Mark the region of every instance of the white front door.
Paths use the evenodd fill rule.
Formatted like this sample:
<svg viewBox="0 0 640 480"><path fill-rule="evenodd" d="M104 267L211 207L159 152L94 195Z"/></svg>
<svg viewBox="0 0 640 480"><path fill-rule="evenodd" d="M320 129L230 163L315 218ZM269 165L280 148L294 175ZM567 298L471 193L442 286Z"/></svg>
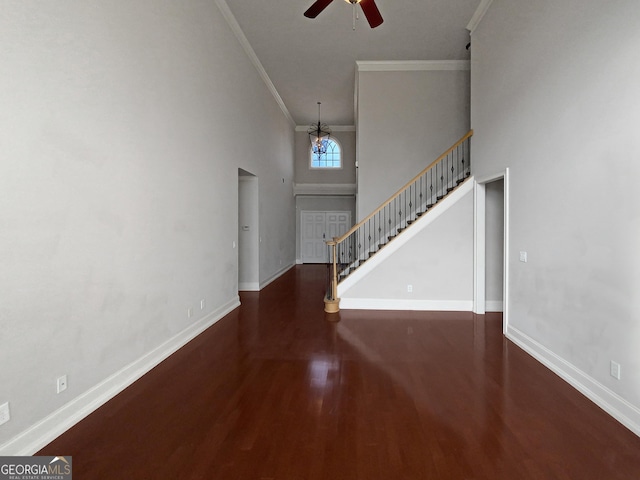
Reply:
<svg viewBox="0 0 640 480"><path fill-rule="evenodd" d="M306 211L301 211L301 258L303 263L325 263L329 261L328 252L328 248L325 241L343 235L350 228L351 212L347 211L328 212Z"/></svg>
<svg viewBox="0 0 640 480"><path fill-rule="evenodd" d="M327 239L332 239L344 235L351 226L350 223L350 212L346 211L344 212L326 212L326 218L327 222L326 225Z"/></svg>

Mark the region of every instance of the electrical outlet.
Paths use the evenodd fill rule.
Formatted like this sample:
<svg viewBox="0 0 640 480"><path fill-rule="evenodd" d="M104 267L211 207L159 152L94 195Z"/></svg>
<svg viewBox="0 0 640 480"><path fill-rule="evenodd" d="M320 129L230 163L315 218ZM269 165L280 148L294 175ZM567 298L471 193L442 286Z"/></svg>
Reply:
<svg viewBox="0 0 640 480"><path fill-rule="evenodd" d="M7 402L1 405L0 406L0 425L7 423L10 419L10 414L9 403Z"/></svg>
<svg viewBox="0 0 640 480"><path fill-rule="evenodd" d="M187 316L188 318L192 318L193 314L193 308L191 307L189 307L187 311Z"/></svg>
<svg viewBox="0 0 640 480"><path fill-rule="evenodd" d="M201 299L200 304L200 309L203 310L205 309L205 299Z"/></svg>
<svg viewBox="0 0 640 480"><path fill-rule="evenodd" d="M621 365L615 361L611 361L610 364L610 375L619 380L621 379Z"/></svg>
<svg viewBox="0 0 640 480"><path fill-rule="evenodd" d="M413 287L410 283L408 286L407 284L407 291L408 293L412 293L413 291Z"/></svg>
<svg viewBox="0 0 640 480"><path fill-rule="evenodd" d="M67 389L67 375L63 375L63 376L57 378L57 392L58 394Z"/></svg>
<svg viewBox="0 0 640 480"><path fill-rule="evenodd" d="M520 262L522 262L527 263L528 259L528 255L526 251L520 251L519 254L519 258Z"/></svg>

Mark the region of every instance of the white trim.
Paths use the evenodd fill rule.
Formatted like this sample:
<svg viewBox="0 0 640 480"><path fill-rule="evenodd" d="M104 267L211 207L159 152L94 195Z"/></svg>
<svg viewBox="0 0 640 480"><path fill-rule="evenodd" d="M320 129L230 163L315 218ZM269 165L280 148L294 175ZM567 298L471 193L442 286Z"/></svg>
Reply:
<svg viewBox="0 0 640 480"><path fill-rule="evenodd" d="M257 282L240 282L238 285L238 290L241 291L259 291L260 289L260 284Z"/></svg>
<svg viewBox="0 0 640 480"><path fill-rule="evenodd" d="M267 279L260 284L259 290L263 289L283 275L292 268L296 267L295 266L295 263L291 263L283 268Z"/></svg>
<svg viewBox="0 0 640 480"><path fill-rule="evenodd" d="M504 222L503 271L503 333L506 334L509 323L509 261L510 256L509 247L509 234L510 230L509 219L509 207L510 203L509 190L510 181L509 168L507 167L504 172L503 182L504 208Z"/></svg>
<svg viewBox="0 0 640 480"><path fill-rule="evenodd" d="M149 352L102 381L49 415L0 446L0 456L19 456L32 455L118 394L201 333L240 305L240 299L236 296L224 305L197 321Z"/></svg>
<svg viewBox="0 0 640 480"><path fill-rule="evenodd" d="M503 334L506 334L509 320L508 300L509 288L509 168L505 168L504 171L484 176L476 179L477 186L483 186L487 183L502 179L504 183L504 195L503 199L504 217L503 260L503 299L502 303L503 321ZM485 298L485 271L486 269L484 253L485 246L483 242L478 241L478 237L480 225L484 233L485 211L484 199L482 205L482 212L480 212L478 207L479 203L474 203L474 312L477 313L495 310L487 310ZM486 190L477 188L475 201L480 193L486 195ZM482 310L479 306L484 304ZM483 253L479 252L482 247Z"/></svg>
<svg viewBox="0 0 640 480"><path fill-rule="evenodd" d="M355 69L354 82L354 101L353 105L354 111L354 129L357 133L358 117L358 109L359 87L359 78L357 65ZM356 159L356 166L357 164L357 157Z"/></svg>
<svg viewBox="0 0 640 480"><path fill-rule="evenodd" d="M475 30L488 10L491 5L493 0L482 0L480 4L476 10L472 18L466 28L470 33L470 35L474 33Z"/></svg>
<svg viewBox="0 0 640 480"><path fill-rule="evenodd" d="M472 311L473 303L471 300L424 300L402 299L361 298L340 298L340 310L356 309L363 310L401 310L424 311Z"/></svg>
<svg viewBox="0 0 640 480"><path fill-rule="evenodd" d="M321 184L312 183L306 184L298 184L294 183L293 188L294 196L303 195L309 195L326 196L330 195L341 196L354 196L356 193L356 184L327 184L329 183Z"/></svg>
<svg viewBox="0 0 640 480"><path fill-rule="evenodd" d="M475 181L474 184L474 229L473 284L473 312L477 314L485 314L486 310L486 188L484 183Z"/></svg>
<svg viewBox="0 0 640 480"><path fill-rule="evenodd" d="M471 177L440 201L426 214L422 216L411 225L411 228L406 229L391 242L383 248L345 279L338 284L338 296L341 300L340 307L342 308L342 302L347 299L341 299L342 295L368 274L382 262L398 250L411 239L467 194L473 190L474 182L473 176Z"/></svg>
<svg viewBox="0 0 640 480"><path fill-rule="evenodd" d="M506 170L508 169L505 169L505 171L501 171L493 174L486 175L482 177L478 177L476 178L476 182L480 184L484 184L489 183L503 179L506 175Z"/></svg>
<svg viewBox="0 0 640 480"><path fill-rule="evenodd" d="M640 436L640 409L627 401L582 371L524 333L510 325L505 336L510 340L563 379L638 436Z"/></svg>
<svg viewBox="0 0 640 480"><path fill-rule="evenodd" d="M356 61L357 71L414 71L463 70L470 70L470 62L467 60L416 60L412 61Z"/></svg>
<svg viewBox="0 0 640 480"><path fill-rule="evenodd" d="M355 132L356 130L355 125L331 125L330 128L332 132ZM299 125L295 127L295 132L302 132L306 133L310 127L310 125Z"/></svg>
<svg viewBox="0 0 640 480"><path fill-rule="evenodd" d="M258 72L260 76L282 111L291 124L295 127L296 124L282 99L258 58L256 54L227 4L224 0L215 0L223 16L234 34L245 51L250 60Z"/></svg>
<svg viewBox="0 0 640 480"><path fill-rule="evenodd" d="M307 195L303 195L309 199L325 199L326 197L330 197L336 199L343 197L351 197L355 195L349 194L330 194L328 195L316 192L316 193L311 194ZM337 186L343 185L341 184L337 184ZM353 183L348 185L353 186ZM297 209L301 208L298 205ZM315 185L317 184L308 184L311 185ZM327 211L325 210L319 210L320 211ZM319 184L317 185L322 185L323 184ZM328 184L331 185L335 185L333 184ZM348 189L344 189L345 191ZM318 210L314 210L314 211L318 211Z"/></svg>

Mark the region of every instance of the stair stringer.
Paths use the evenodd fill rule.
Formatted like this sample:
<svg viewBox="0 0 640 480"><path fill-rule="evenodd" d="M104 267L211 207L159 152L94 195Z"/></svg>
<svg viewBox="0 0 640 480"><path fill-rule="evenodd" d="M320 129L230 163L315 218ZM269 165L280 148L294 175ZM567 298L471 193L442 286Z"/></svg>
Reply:
<svg viewBox="0 0 640 480"><path fill-rule="evenodd" d="M361 302L356 302L349 298L342 298L345 294L377 268L386 260L397 252L416 236L473 190L475 181L473 177L469 178L442 199L397 236L341 282L337 286L337 296L341 299L340 308L345 309L355 308L360 309L366 308L379 309L403 309L402 302L393 301L393 308L388 303L379 299L367 299L368 306L363 306ZM472 310L472 301L442 303L423 301L411 301L406 303L406 309L415 310Z"/></svg>

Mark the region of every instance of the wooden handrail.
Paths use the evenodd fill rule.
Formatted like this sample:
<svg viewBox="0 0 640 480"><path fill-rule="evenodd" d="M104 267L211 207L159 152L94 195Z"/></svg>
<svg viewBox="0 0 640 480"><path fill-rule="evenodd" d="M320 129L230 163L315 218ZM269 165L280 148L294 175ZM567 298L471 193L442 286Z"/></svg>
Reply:
<svg viewBox="0 0 640 480"><path fill-rule="evenodd" d="M473 135L473 130L469 130L465 135L446 151L424 169L395 193L386 200L375 210L357 224L353 226L350 230L340 237L332 240L337 244L343 241L356 231L367 221L372 218L392 201L396 197L400 194L416 181L424 174L428 171L435 165L456 149L456 148Z"/></svg>

